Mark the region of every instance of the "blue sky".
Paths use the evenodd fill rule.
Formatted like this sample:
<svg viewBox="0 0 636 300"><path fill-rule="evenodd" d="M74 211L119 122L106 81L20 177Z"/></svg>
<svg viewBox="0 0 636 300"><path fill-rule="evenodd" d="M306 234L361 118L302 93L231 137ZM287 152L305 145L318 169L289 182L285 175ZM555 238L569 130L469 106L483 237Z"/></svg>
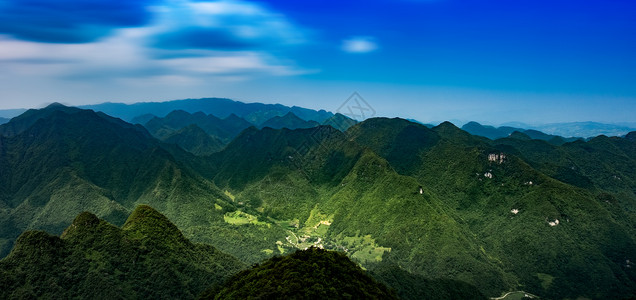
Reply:
<svg viewBox="0 0 636 300"><path fill-rule="evenodd" d="M427 0L307 1L93 0L0 0L0 108L37 107L55 101L74 105L106 102L159 101L184 98L225 97L248 102L280 103L334 111L356 90L381 116L399 116L428 122L444 120L474 120L494 124L515 121L534 123L577 121L636 122L636 3L632 1L520 1Z"/></svg>

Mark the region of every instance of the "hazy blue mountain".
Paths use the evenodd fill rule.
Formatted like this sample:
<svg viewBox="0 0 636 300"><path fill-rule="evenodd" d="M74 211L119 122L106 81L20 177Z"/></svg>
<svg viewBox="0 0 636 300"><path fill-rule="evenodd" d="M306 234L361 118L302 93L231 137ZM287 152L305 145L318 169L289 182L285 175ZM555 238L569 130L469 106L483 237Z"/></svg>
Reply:
<svg viewBox="0 0 636 300"><path fill-rule="evenodd" d="M7 109L5 110L0 110L0 118L3 118L10 119L23 113L28 109Z"/></svg>
<svg viewBox="0 0 636 300"><path fill-rule="evenodd" d="M570 123L557 123L535 126L531 129L536 129L546 133L567 137L594 137L599 135L614 136L622 136L635 129L634 127L628 127L619 125L607 124L595 122L572 122Z"/></svg>
<svg viewBox="0 0 636 300"><path fill-rule="evenodd" d="M482 125L476 122L470 122L461 127L463 129L471 134L486 137L492 140L508 137L514 132L522 133L531 139L536 139L543 140L556 145L561 145L567 142L571 142L580 138L564 138L560 136L546 134L540 131L532 129L526 129L507 126L496 127L487 125Z"/></svg>
<svg viewBox="0 0 636 300"><path fill-rule="evenodd" d="M289 129L311 128L321 125L317 122L313 121L306 121L300 118L293 113L290 112L283 116L276 116L270 119L263 123L258 127L262 128L267 127L275 129L287 128Z"/></svg>
<svg viewBox="0 0 636 300"><path fill-rule="evenodd" d="M81 108L92 109L96 111L101 111L113 116L129 121L138 116L145 114L152 114L156 116L163 117L175 110L182 110L191 113L195 113L200 111L206 114L211 114L219 118L225 118L234 114L254 124L260 124L275 116L282 116L290 112L307 121L311 120L321 123L333 115L332 113L322 110L318 111L294 106L290 107L279 104L247 103L221 98L206 98L202 99L194 99L178 100L163 102L148 102L131 104L113 103L106 103L95 105L82 106Z"/></svg>
<svg viewBox="0 0 636 300"><path fill-rule="evenodd" d="M10 119L8 118L4 118L0 117L0 125L3 124L4 124L10 121Z"/></svg>
<svg viewBox="0 0 636 300"><path fill-rule="evenodd" d="M600 135L613 136L622 136L631 131L636 130L636 124L634 123L626 122L614 124L610 124L597 122L568 122L544 124L536 124L532 125L520 122L510 122L502 124L502 126L509 126L518 128L531 129L537 130L551 135L555 135L567 138L574 137L579 137L588 138Z"/></svg>
<svg viewBox="0 0 636 300"><path fill-rule="evenodd" d="M461 127L461 129L466 131L472 134L486 137L490 139L496 139L506 137L515 131L523 132L524 129L505 126L500 127L496 127L487 125L483 125L473 121L466 124Z"/></svg>

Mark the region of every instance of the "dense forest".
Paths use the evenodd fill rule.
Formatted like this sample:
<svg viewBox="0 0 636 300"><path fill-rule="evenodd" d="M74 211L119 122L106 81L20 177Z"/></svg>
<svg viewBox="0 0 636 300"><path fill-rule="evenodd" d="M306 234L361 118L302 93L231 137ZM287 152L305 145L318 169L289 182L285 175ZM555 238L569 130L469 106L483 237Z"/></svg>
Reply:
<svg viewBox="0 0 636 300"><path fill-rule="evenodd" d="M113 286L112 291L125 291L142 298L151 292L133 287L151 277L159 289L169 282L184 297L194 297L204 290L234 292L222 280L243 269L232 282L256 279L245 267L278 268L281 261L294 261L298 249L322 248L345 254L355 264L368 270L373 286L387 285L387 295L409 299L434 297L438 299L496 297L519 289L546 299L578 298L623 299L636 294L636 143L635 132L621 137L600 136L589 139L563 139L516 130L504 138L491 139L471 134L447 122L431 127L402 119L372 118L359 123L342 116L297 109L256 107L234 113L229 108L218 114L180 111L175 103L164 115L148 116L156 111L136 111L142 124L134 125L100 112L56 105L28 111L0 127L0 256L9 255L1 261L10 297L46 294L36 283L43 280L69 297L81 296L94 285L93 276ZM161 213L160 230L138 231L134 221L143 212ZM153 266L160 264L170 276L159 278L148 269L131 272L137 255ZM206 268L189 270L189 258L210 263ZM154 246L168 253L165 260L153 260ZM312 249L318 260L337 254ZM46 274L37 275L36 266L46 266ZM110 258L124 265L118 272ZM226 257L225 264L218 265L217 256ZM187 279L202 274L205 279Z"/></svg>

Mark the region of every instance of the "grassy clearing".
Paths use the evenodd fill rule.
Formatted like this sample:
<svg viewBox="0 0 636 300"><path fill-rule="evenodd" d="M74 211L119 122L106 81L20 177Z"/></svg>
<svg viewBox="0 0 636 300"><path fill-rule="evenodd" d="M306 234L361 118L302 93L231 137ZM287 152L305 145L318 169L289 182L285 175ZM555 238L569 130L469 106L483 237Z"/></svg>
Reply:
<svg viewBox="0 0 636 300"><path fill-rule="evenodd" d="M271 224L264 222L258 221L258 217L246 213L241 211L236 211L232 212L229 212L224 215L224 222L234 225L243 225L252 224L254 225L271 227Z"/></svg>
<svg viewBox="0 0 636 300"><path fill-rule="evenodd" d="M379 246L374 239L370 235L360 236L356 234L356 236L350 237L347 236L336 239L340 242L338 243L343 245L347 251L351 253L351 257L355 259L364 264L372 262L378 262L382 261L382 255L386 252L390 252L392 248L383 247Z"/></svg>
<svg viewBox="0 0 636 300"><path fill-rule="evenodd" d="M554 279L554 277L548 274L542 273L537 273L537 277L541 280L541 285L544 290L547 290L551 285Z"/></svg>
<svg viewBox="0 0 636 300"><path fill-rule="evenodd" d="M268 255L272 255L274 251L275 250L267 249L263 249L262 252Z"/></svg>
<svg viewBox="0 0 636 300"><path fill-rule="evenodd" d="M227 190L226 191L225 189L224 194L227 196L234 202L235 202L235 197L232 193Z"/></svg>

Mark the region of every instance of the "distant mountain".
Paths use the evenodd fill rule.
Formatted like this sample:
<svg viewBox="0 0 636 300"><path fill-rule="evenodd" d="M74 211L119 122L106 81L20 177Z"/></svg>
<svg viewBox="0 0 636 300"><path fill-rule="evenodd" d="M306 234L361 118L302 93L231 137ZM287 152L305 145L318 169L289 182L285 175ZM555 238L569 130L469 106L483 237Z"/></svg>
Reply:
<svg viewBox="0 0 636 300"><path fill-rule="evenodd" d="M486 125L482 125L476 122L469 122L462 126L461 129L466 131L474 135L477 135L489 138L490 139L496 139L505 137L509 136L512 132L516 131L520 132L524 132L524 129L520 128L511 127L507 126L497 127Z"/></svg>
<svg viewBox="0 0 636 300"><path fill-rule="evenodd" d="M259 265L257 265L234 276L217 291L213 290L206 291L201 299L346 299L397 299L396 295L385 286L369 276L358 266L347 258L344 254L315 248L310 248L306 250L300 250L286 256L272 258Z"/></svg>
<svg viewBox="0 0 636 300"><path fill-rule="evenodd" d="M614 136L622 136L631 131L636 130L636 123L625 122L614 124L610 124L595 122L567 122L561 123L539 124L531 125L519 122L509 122L502 125L507 126L529 129L541 131L547 134L560 136L568 138L571 137L579 137L586 138L595 137L599 135Z"/></svg>
<svg viewBox="0 0 636 300"><path fill-rule="evenodd" d="M110 115L129 121L138 116L145 114L151 114L161 117L166 115L175 110L182 110L191 113L195 113L200 111L206 114L211 114L219 118L225 118L234 114L254 124L261 124L272 117L284 115L291 112L304 120L322 123L334 114L322 110L318 111L294 106L290 107L279 104L245 103L222 98L205 98L203 99L191 99L160 102L150 102L130 104L114 103L106 103L95 105L82 106L81 108L90 109L97 111L101 111Z"/></svg>
<svg viewBox="0 0 636 300"><path fill-rule="evenodd" d="M344 132L345 131L352 126L358 123L356 120L350 118L339 113L336 113L336 114L323 122L322 125L328 125L333 127L339 130Z"/></svg>
<svg viewBox="0 0 636 300"><path fill-rule="evenodd" d="M7 123L11 120L7 118L4 118L0 117L0 125Z"/></svg>
<svg viewBox="0 0 636 300"><path fill-rule="evenodd" d="M599 135L614 136L622 136L635 129L636 128L618 125L598 123L599 122L573 122L571 123L559 123L547 124L534 127L532 129L540 130L546 133L568 137L594 137Z"/></svg>
<svg viewBox="0 0 636 300"><path fill-rule="evenodd" d="M564 138L560 136L546 134L540 131L532 129L527 129L511 127L508 126L496 127L486 125L482 125L476 122L470 122L461 127L463 129L471 134L486 137L493 140L510 136L514 132L522 133L531 139L543 140L556 145L561 145L567 142L571 142L580 138Z"/></svg>
<svg viewBox="0 0 636 300"><path fill-rule="evenodd" d="M10 119L23 113L28 110L26 109L7 109L5 110L0 110L0 118L3 118Z"/></svg>
<svg viewBox="0 0 636 300"><path fill-rule="evenodd" d="M259 126L261 128L267 127L275 129L281 129L283 128L292 129L311 128L320 125L318 122L312 121L306 121L298 117L294 113L290 112L283 116L276 116L266 121Z"/></svg>
<svg viewBox="0 0 636 300"><path fill-rule="evenodd" d="M150 207L141 205L135 209L121 228L110 224L91 213L85 212L78 215L59 238L42 231L27 231L21 234L9 256L0 261L0 299L42 298L127 299L156 298L193 299L210 285L220 284L229 276L243 269L245 265L230 255L223 253L212 246L192 243L164 216Z"/></svg>

